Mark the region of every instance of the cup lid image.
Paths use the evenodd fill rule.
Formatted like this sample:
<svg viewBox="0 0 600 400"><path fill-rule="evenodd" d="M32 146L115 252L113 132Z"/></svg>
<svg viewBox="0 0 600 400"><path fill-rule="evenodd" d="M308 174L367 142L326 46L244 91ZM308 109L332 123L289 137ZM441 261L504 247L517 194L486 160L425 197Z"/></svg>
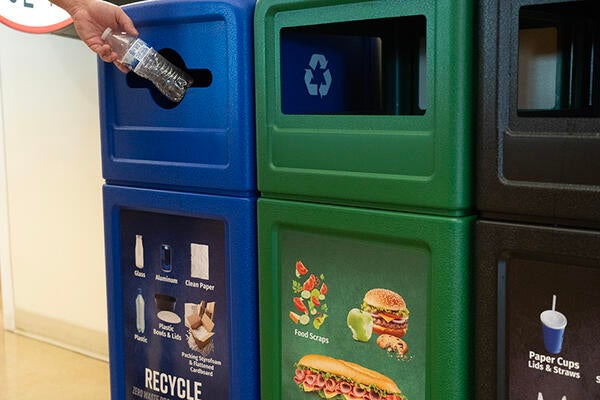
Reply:
<svg viewBox="0 0 600 400"><path fill-rule="evenodd" d="M562 329L566 327L567 323L567 318L561 313L557 311L553 310L545 310L540 315L540 319L542 323L549 327L553 329Z"/></svg>

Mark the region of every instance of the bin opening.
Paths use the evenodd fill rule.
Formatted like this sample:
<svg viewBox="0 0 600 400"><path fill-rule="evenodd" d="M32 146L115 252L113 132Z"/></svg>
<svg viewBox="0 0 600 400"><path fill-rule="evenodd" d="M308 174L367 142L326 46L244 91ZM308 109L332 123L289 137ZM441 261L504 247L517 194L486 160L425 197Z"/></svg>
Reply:
<svg viewBox="0 0 600 400"><path fill-rule="evenodd" d="M519 17L519 29L517 103L518 115L528 117L600 117L600 88L599 84L600 60L599 48L600 42L600 29L598 22L600 15L600 3L596 0L588 0L579 2L557 3L521 7Z"/></svg>
<svg viewBox="0 0 600 400"><path fill-rule="evenodd" d="M188 90L195 88L204 88L209 87L212 83L213 77L212 72L208 69L191 69L187 68L183 59L175 50L168 48L157 51L166 59L189 74L193 79L193 84ZM161 107L167 109L171 109L181 104L170 100L157 90L150 81L139 76L132 72L128 72L126 78L127 87L138 89L148 89L155 102Z"/></svg>
<svg viewBox="0 0 600 400"><path fill-rule="evenodd" d="M283 28L280 33L281 100L283 114L407 115L424 115L427 107L426 30L426 16L412 16Z"/></svg>

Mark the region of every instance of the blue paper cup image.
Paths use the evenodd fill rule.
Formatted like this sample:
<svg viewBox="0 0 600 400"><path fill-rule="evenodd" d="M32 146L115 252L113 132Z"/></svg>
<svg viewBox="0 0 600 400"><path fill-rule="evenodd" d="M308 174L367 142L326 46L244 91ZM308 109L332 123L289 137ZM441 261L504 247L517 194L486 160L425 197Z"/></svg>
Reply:
<svg viewBox="0 0 600 400"><path fill-rule="evenodd" d="M567 318L560 312L552 310L545 310L540 315L540 319L542 323L544 343L546 351L553 354L557 354L561 352L562 348L564 334L567 323Z"/></svg>

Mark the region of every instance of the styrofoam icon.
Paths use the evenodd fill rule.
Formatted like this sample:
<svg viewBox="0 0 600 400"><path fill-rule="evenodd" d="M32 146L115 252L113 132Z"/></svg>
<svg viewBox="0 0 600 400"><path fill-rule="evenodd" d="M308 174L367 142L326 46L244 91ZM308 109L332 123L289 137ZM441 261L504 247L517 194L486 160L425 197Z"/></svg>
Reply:
<svg viewBox="0 0 600 400"><path fill-rule="evenodd" d="M304 81L309 95L314 96L320 95L321 98L327 95L331 86L332 80L331 72L328 68L328 61L324 55L314 53L311 57L309 64L309 68L305 70L305 74ZM324 82L315 82L315 73L317 69L321 71Z"/></svg>
<svg viewBox="0 0 600 400"><path fill-rule="evenodd" d="M204 244L190 243L191 261L191 277L205 280L209 280L209 247Z"/></svg>

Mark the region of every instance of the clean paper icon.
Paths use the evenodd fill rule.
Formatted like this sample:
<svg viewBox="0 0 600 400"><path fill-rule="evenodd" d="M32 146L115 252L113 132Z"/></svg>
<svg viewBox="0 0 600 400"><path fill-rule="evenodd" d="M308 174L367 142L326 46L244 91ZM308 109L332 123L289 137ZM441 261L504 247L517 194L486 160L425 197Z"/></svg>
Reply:
<svg viewBox="0 0 600 400"><path fill-rule="evenodd" d="M209 246L202 244L192 243L190 244L191 258L191 275L193 278L197 278L205 280L209 280Z"/></svg>

